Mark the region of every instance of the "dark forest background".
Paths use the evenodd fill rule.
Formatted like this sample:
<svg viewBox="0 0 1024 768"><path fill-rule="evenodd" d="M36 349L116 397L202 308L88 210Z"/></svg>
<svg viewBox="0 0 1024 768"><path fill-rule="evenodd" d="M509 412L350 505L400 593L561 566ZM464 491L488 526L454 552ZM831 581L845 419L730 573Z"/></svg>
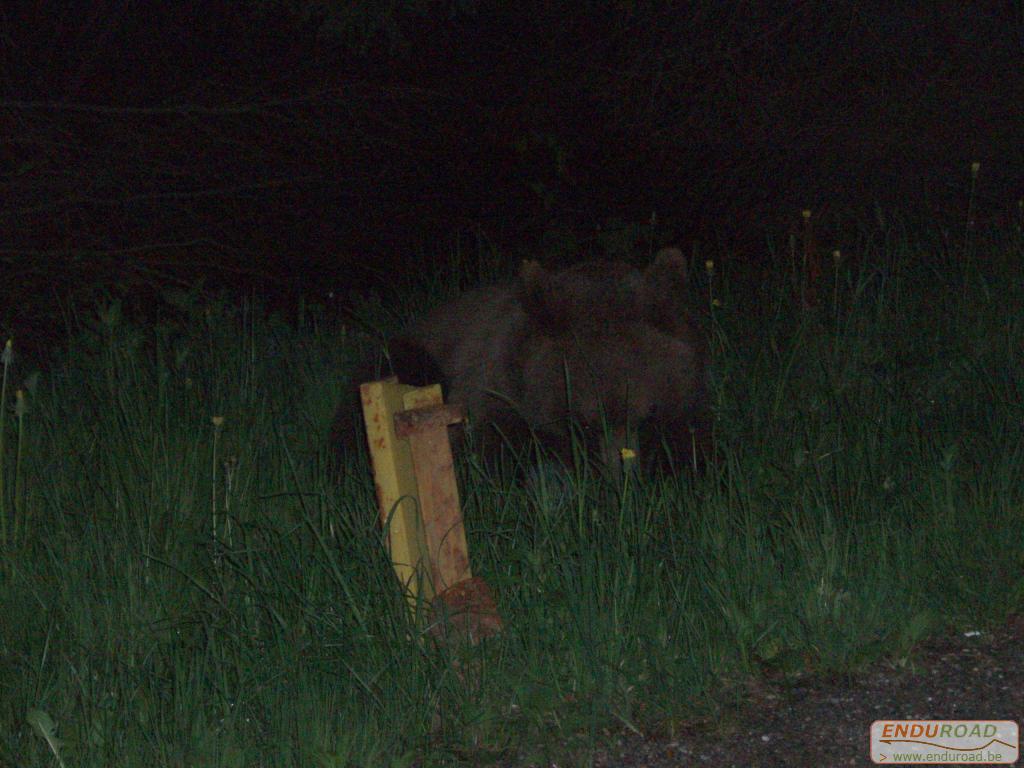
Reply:
<svg viewBox="0 0 1024 768"><path fill-rule="evenodd" d="M644 237L749 263L764 259L766 235L811 209L822 230L837 231L856 218L896 211L963 228L973 161L982 164L975 188L977 219L1019 224L1024 162L1024 10L1021 2L964 2L957 0L798 2L391 2L174 2L8 0L0 8L0 320L4 333L39 334L70 300L100 291L149 299L167 285L233 287L289 301L300 295L386 286L396 270L443 260L468 239L506 256L567 260Z"/></svg>

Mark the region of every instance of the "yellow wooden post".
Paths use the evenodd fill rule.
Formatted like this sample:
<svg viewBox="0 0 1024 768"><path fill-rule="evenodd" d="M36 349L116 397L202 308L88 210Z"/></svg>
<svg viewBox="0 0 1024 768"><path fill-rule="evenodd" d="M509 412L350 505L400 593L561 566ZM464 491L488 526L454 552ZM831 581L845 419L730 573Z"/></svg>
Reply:
<svg viewBox="0 0 1024 768"><path fill-rule="evenodd" d="M387 533L386 542L396 574L404 586L413 610L420 600L431 605L430 630L434 636L448 639L453 628L455 636L473 643L501 631L502 623L487 583L472 576L447 427L463 419L459 408L444 405L439 385L420 388L403 385L394 378L362 384L360 388L382 525Z"/></svg>
<svg viewBox="0 0 1024 768"><path fill-rule="evenodd" d="M434 594L430 574L430 563L424 540L411 454L408 441L397 438L394 427L394 415L413 405L438 405L443 402L439 385L420 388L400 384L395 376L385 380L365 383L360 386L360 391L382 528L386 533L386 544L398 579L404 588L414 608L419 597L428 603Z"/></svg>

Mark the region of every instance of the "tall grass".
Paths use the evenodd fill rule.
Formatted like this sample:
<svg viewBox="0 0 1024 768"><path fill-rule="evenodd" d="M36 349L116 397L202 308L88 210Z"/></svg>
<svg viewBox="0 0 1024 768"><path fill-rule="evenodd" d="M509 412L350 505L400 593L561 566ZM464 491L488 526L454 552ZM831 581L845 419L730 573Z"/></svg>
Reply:
<svg viewBox="0 0 1024 768"><path fill-rule="evenodd" d="M799 312L782 269L753 290L696 269L695 280L715 278L712 332L718 462L704 477L628 478L612 490L581 466L563 476L464 467L462 490L474 571L489 580L506 622L504 634L460 654L434 646L412 625L381 548L367 470L354 462L338 484L327 480L323 437L351 364L370 344L340 325L284 324L254 311L186 302L177 321L143 329L124 320L115 305L100 308L34 389L26 410L3 412L4 538L0 574L0 765L126 765L396 765L482 762L497 757L581 755L609 729L672 731L681 719L706 713L759 673L851 669L884 655L904 658L927 633L949 626L987 626L1024 602L1021 351L1024 338L1020 237L975 240L976 268L964 275L956 254L928 241L871 230L857 253L837 264L820 314ZM15 388L26 375L15 359L9 373ZM414 312L378 306L365 313Z"/></svg>

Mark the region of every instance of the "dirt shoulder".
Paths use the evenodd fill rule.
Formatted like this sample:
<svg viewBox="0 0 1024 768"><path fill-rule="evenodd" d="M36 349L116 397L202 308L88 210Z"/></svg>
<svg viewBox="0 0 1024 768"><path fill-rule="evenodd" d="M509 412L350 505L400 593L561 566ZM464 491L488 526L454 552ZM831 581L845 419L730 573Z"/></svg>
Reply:
<svg viewBox="0 0 1024 768"><path fill-rule="evenodd" d="M868 749L869 724L878 719L993 719L1022 721L1024 717L1024 616L1019 616L995 632L949 634L924 643L905 666L882 661L851 678L762 681L748 688L746 702L725 712L716 722L682 725L674 738L625 735L594 756L593 765L601 768L622 767L714 766L739 768L873 766Z"/></svg>

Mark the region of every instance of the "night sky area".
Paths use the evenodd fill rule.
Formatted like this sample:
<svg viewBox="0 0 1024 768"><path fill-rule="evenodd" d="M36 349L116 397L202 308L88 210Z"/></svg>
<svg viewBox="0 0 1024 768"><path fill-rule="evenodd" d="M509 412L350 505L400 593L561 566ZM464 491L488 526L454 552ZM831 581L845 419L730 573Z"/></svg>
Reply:
<svg viewBox="0 0 1024 768"><path fill-rule="evenodd" d="M1024 10L1019 2L565 3L505 2L229 3L15 2L0 10L0 267L5 273L4 331L23 325L54 295L97 288L144 292L165 283L240 287L291 296L329 289L344 292L387 284L392 271L447 258L458 242L485 242L512 259L528 256L564 262L600 251L593 234L646 225L656 213L658 245L671 243L745 264L763 261L766 231L788 226L809 208L824 231L861 216L897 210L962 227L973 161L982 164L976 187L978 218L1013 221L1024 184Z"/></svg>

